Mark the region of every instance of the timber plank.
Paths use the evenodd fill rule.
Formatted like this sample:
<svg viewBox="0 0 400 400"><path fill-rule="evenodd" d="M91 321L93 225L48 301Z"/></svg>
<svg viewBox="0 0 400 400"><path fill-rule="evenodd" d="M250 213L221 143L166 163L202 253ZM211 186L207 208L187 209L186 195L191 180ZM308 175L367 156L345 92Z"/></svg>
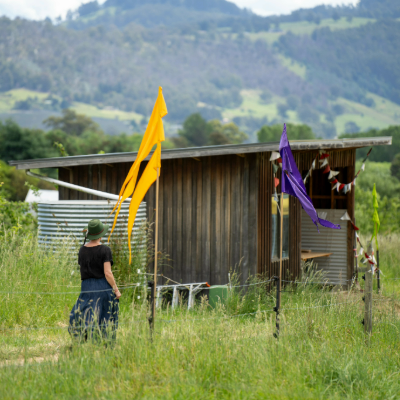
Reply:
<svg viewBox="0 0 400 400"><path fill-rule="evenodd" d="M210 160L211 167L210 174L210 183L211 188L210 203L210 261L210 281L209 283L213 285L217 284L217 280L216 271L217 267L216 251L218 244L217 232L216 223L216 204L217 198L216 194L217 178L216 170L218 162L214 156Z"/></svg>
<svg viewBox="0 0 400 400"><path fill-rule="evenodd" d="M236 270L240 275L240 280L243 285L243 277L241 273L240 256L240 212L241 214L240 205L240 160L237 156L236 159L232 165L231 186L232 197L231 206L231 213L230 217L231 221L231 262Z"/></svg>
<svg viewBox="0 0 400 400"><path fill-rule="evenodd" d="M93 167L94 166L90 165L88 167L88 187L92 189L94 189L93 184ZM93 196L92 194L88 194L88 200L93 200Z"/></svg>
<svg viewBox="0 0 400 400"><path fill-rule="evenodd" d="M98 177L99 176L98 171L99 166L97 165L93 165L92 168L92 183L93 189L98 190L99 190ZM99 199L98 196L92 195L92 200L97 200Z"/></svg>
<svg viewBox="0 0 400 400"><path fill-rule="evenodd" d="M241 237L241 246L242 268L243 281L247 281L247 280L251 274L249 262L249 206L250 198L249 200L250 192L249 194L250 180L250 173L249 160L252 155L246 155L243 161L242 178L241 180L242 184L241 203L242 203L241 207L242 211L241 216L241 227L240 231Z"/></svg>
<svg viewBox="0 0 400 400"><path fill-rule="evenodd" d="M184 159L182 162L182 205L183 209L182 228L182 269L185 271L184 276L187 282L192 282L192 271L193 267L191 263L191 239L192 217L191 206L192 208L192 178L193 162L197 162L190 159Z"/></svg>
<svg viewBox="0 0 400 400"><path fill-rule="evenodd" d="M210 219L211 187L211 181L210 177L211 173L211 157L207 157L203 162L202 191L202 238L201 242L202 246L201 250L202 256L201 281L210 281L210 264L211 260L210 251Z"/></svg>
<svg viewBox="0 0 400 400"><path fill-rule="evenodd" d="M222 170L223 157L216 157L215 174L215 239L215 261L211 261L214 263L214 277L216 284L225 284L228 280L228 270L222 269L221 260L222 247L221 236L221 220L222 198L221 194L222 188L222 181L223 177Z"/></svg>
<svg viewBox="0 0 400 400"><path fill-rule="evenodd" d="M191 281L196 282L197 280L197 274L198 262L197 260L200 255L198 252L197 245L198 247L197 240L198 220L197 215L198 193L197 191L198 187L198 175L201 168L201 161L197 161L192 164L191 187L192 192L191 197L192 202L191 217L191 230L190 234L191 246L191 252L188 256L190 264L191 274Z"/></svg>
<svg viewBox="0 0 400 400"><path fill-rule="evenodd" d="M183 214L182 197L182 159L175 160L175 167L176 167L174 176L175 180L176 195L175 210L176 223L175 230L175 242L176 250L175 267L177 272L181 278L183 283L186 279L186 272L184 267L183 269L182 260L183 243L182 232Z"/></svg>
<svg viewBox="0 0 400 400"><path fill-rule="evenodd" d="M196 255L195 259L196 271L196 281L201 283L202 279L202 274L203 260L204 256L202 252L203 248L203 232L202 225L203 203L203 174L204 164L205 160L202 160L196 164L196 189L197 193L196 200Z"/></svg>
<svg viewBox="0 0 400 400"><path fill-rule="evenodd" d="M258 230L257 228L258 212L257 202L258 198L258 168L259 158L253 156L255 155L250 155L248 161L249 176L248 203L248 258L249 272L254 275L258 273L257 262L257 246L258 240L257 236Z"/></svg>
<svg viewBox="0 0 400 400"><path fill-rule="evenodd" d="M78 169L72 169L68 172L70 172L70 183L77 184L78 184L78 179L79 173ZM70 200L78 200L78 191L70 189Z"/></svg>

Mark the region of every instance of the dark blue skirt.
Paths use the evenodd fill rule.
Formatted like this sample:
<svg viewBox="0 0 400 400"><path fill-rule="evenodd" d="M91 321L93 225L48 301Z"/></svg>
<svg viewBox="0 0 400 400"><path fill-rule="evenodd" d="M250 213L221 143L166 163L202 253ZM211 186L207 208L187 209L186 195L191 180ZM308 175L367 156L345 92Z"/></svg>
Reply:
<svg viewBox="0 0 400 400"><path fill-rule="evenodd" d="M85 340L89 338L104 339L115 339L118 326L119 300L117 300L113 291L110 285L105 278L98 279L90 278L82 281L81 286L81 292L76 303L71 310L69 324L69 331L72 336L76 338Z"/></svg>

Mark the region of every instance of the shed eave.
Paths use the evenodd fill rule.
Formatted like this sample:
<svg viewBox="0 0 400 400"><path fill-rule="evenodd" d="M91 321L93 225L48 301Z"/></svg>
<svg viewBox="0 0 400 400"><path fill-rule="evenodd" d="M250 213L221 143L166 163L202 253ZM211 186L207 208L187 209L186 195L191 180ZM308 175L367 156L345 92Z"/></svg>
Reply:
<svg viewBox="0 0 400 400"><path fill-rule="evenodd" d="M24 170L29 169L52 168L58 168L84 165L107 164L126 162L133 162L136 158L138 152L129 152L125 153L116 153L87 155L41 159L23 160L15 160L9 161L9 165L14 166L18 169ZM279 142L271 142L269 143L257 143L233 145L211 146L192 148L162 150L162 159L197 158L212 156L266 152L279 150ZM392 145L392 137L381 137L375 138L372 137L368 138L346 139L296 141L290 141L292 151L329 150L351 149L371 146ZM146 159L150 159L151 153Z"/></svg>

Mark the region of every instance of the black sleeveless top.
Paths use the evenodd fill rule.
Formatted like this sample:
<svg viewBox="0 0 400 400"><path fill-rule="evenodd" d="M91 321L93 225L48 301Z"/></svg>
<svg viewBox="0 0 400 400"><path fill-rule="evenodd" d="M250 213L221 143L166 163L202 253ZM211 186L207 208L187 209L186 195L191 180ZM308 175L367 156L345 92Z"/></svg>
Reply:
<svg viewBox="0 0 400 400"><path fill-rule="evenodd" d="M113 266L112 253L109 247L104 245L97 246L91 247L82 246L79 251L78 259L78 263L80 267L81 280L92 278L100 279L105 277L104 270L104 262L110 262Z"/></svg>

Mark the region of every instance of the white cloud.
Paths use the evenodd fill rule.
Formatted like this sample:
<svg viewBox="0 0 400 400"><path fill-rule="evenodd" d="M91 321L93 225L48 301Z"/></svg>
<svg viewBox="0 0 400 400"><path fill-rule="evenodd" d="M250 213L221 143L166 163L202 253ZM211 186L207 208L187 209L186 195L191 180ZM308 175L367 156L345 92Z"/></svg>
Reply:
<svg viewBox="0 0 400 400"><path fill-rule="evenodd" d="M300 8L311 8L322 4L335 6L345 4L357 4L359 0L281 0L277 1L271 0L229 0L236 4L240 7L250 8L254 12L261 15L269 15L290 14L291 12Z"/></svg>
<svg viewBox="0 0 400 400"><path fill-rule="evenodd" d="M5 15L12 18L18 16L30 19L43 19L47 17L55 18L60 15L64 17L69 9L75 10L80 4L88 2L88 0L0 0L0 15ZM280 0L231 0L240 7L246 7L261 15L286 14L300 8L308 8L322 4L337 5L345 3L357 4L358 0Z"/></svg>

